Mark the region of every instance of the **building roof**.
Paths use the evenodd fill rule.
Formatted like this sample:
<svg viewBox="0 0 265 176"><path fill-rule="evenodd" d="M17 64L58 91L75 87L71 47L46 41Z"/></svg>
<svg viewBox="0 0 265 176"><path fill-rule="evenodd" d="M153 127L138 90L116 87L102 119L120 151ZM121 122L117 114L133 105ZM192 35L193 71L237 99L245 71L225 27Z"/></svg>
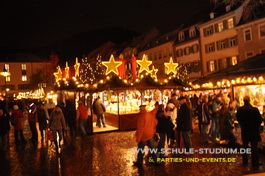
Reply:
<svg viewBox="0 0 265 176"><path fill-rule="evenodd" d="M39 57L29 53L0 53L0 62L20 62L18 63L25 62L47 62L48 60L43 59Z"/></svg>
<svg viewBox="0 0 265 176"><path fill-rule="evenodd" d="M243 61L233 66L223 69L211 74L206 76L199 79L194 82L195 84L199 84L208 82L212 82L217 81L221 79L226 79L230 78L232 79L241 76L241 77L246 76L255 76L263 74L265 74L265 61L264 63L265 58L265 54L260 54L253 57Z"/></svg>

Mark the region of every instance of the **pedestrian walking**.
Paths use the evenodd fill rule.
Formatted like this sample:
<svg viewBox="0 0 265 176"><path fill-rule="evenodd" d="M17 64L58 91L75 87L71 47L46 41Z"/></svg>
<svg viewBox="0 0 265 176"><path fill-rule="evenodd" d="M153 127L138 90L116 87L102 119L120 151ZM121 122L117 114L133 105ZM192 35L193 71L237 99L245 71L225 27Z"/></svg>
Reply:
<svg viewBox="0 0 265 176"><path fill-rule="evenodd" d="M165 112L164 105L162 104L161 103L158 107L158 112L157 110L156 118L158 122L156 128L156 132L159 133L160 141L159 139L158 146L158 153L160 153L160 157L164 157L164 155L165 154L161 153L161 149L165 147L165 144L167 136L172 130L174 127L174 126L169 116L167 116Z"/></svg>
<svg viewBox="0 0 265 176"><path fill-rule="evenodd" d="M177 131L182 133L182 136L185 148L186 148L186 154L189 154L190 149L192 146L190 135L192 128L191 110L187 104L186 102L186 98L185 97L181 97L177 100L179 100L180 108L178 112L177 125Z"/></svg>
<svg viewBox="0 0 265 176"><path fill-rule="evenodd" d="M41 140L44 140L45 138L47 126L47 122L48 118L46 114L44 105L43 104L39 104L38 106L37 113L37 117L39 125L39 128L41 136Z"/></svg>
<svg viewBox="0 0 265 176"><path fill-rule="evenodd" d="M136 136L136 140L138 144L138 150L137 161L135 162L134 163L135 166L142 166L144 154L145 154L144 149L146 145L150 148L150 150L154 149L154 140L153 138L156 131L157 121L157 119L152 114L147 112L145 104L140 106L140 111L137 123ZM157 157L155 153L151 153L152 157L155 162L157 161Z"/></svg>
<svg viewBox="0 0 265 176"><path fill-rule="evenodd" d="M18 106L14 104L12 113L11 118L11 124L14 125L15 129L14 131L15 141L17 145L19 142L26 143L26 141L23 134L23 126L22 121L23 115L21 111L20 111ZM20 141L19 139L20 136Z"/></svg>
<svg viewBox="0 0 265 176"><path fill-rule="evenodd" d="M250 98L249 96L245 96L243 100L244 102L244 106L240 107L237 112L236 117L240 125L241 129L241 133L243 145L242 148L246 149L249 145L250 142L251 146L251 154L252 166L259 166L263 164L259 162L258 147L257 149L258 143L260 140L261 142L261 137L259 132L259 128L262 122L262 118L258 109L254 107L250 104ZM243 154L242 156L243 160L243 164L248 164L248 158L247 154Z"/></svg>
<svg viewBox="0 0 265 176"><path fill-rule="evenodd" d="M51 114L51 116L49 120L49 127L53 133L54 137L54 139L56 147L56 151L59 152L61 148L61 142L63 138L63 130L67 129L66 128L66 125L64 116L62 111L60 107L60 106L57 105Z"/></svg>
<svg viewBox="0 0 265 176"><path fill-rule="evenodd" d="M207 143L211 143L210 139L209 141L208 133L208 129L210 122L210 114L209 112L207 102L208 104L208 99L207 95L205 95L202 97L202 101L198 108L198 116L199 124L201 124L201 132L202 142Z"/></svg>
<svg viewBox="0 0 265 176"><path fill-rule="evenodd" d="M65 112L64 116L65 114L65 117L66 123L69 128L70 132L70 134L73 138L75 136L76 126L76 113L75 106L70 100L66 100Z"/></svg>
<svg viewBox="0 0 265 176"><path fill-rule="evenodd" d="M88 117L88 110L86 106L84 105L82 101L79 101L77 110L76 115L76 120L78 123L81 134L83 136L87 135L87 133L85 129L85 127Z"/></svg>
<svg viewBox="0 0 265 176"><path fill-rule="evenodd" d="M33 103L31 103L28 108L27 111L28 109L28 120L30 128L32 135L31 139L29 139L33 142L37 142L38 140L38 134L36 126L37 116L37 108L35 104Z"/></svg>

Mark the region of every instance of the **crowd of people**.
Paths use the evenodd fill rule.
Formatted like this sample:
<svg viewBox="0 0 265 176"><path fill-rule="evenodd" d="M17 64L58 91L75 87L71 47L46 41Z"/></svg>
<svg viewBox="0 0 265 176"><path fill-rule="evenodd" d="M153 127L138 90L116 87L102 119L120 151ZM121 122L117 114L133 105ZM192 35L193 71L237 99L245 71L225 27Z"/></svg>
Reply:
<svg viewBox="0 0 265 176"><path fill-rule="evenodd" d="M248 148L250 142L252 154L251 157L253 166L260 166L257 146L258 148L258 143L261 139L260 134L260 126L262 122L262 118L258 109L254 107L250 104L250 99L247 95L244 99L244 106L239 107L236 102L229 98L229 95L226 95L221 93L210 95L206 95L200 94L198 97L195 93L193 97L185 96L178 96L173 93L165 108L163 104L156 103L153 111L149 112L145 111L145 106L140 106L140 115L138 119L136 135L136 141L138 142L138 152L137 161L133 164L140 167L143 163L144 152L140 152L147 144L150 149L157 148L157 155L152 152L152 156L155 162L157 157L166 157L161 150L167 146L177 147L179 148L183 145L185 149L185 155L191 155L190 150L192 147L192 140L191 135L197 124L201 137L201 142L204 144L216 143L224 145L230 148L240 148L238 147ZM239 144L235 133L235 127L241 127L242 139L242 145ZM247 155L243 155L243 165L248 163ZM159 141L155 148L155 140Z"/></svg>
<svg viewBox="0 0 265 176"><path fill-rule="evenodd" d="M16 145L25 144L28 142L32 142L34 145L40 141L46 141L49 139L55 143L57 153L60 150L63 137L69 134L73 138L79 134L82 137L86 136L87 134L85 127L87 123L88 115L88 110L81 100L80 102L79 100L77 109L76 110L75 105L72 101L68 100L64 103L60 103L56 105L51 99L46 103L39 101L27 101L13 102L13 108L7 110L6 106L2 105L0 109L0 155L5 154L5 148L6 140L12 125L14 129L14 137ZM27 119L29 128L31 133L31 139L27 135L25 138L23 130L25 127L24 120ZM51 134L50 136L47 134ZM39 141L39 137L41 138Z"/></svg>

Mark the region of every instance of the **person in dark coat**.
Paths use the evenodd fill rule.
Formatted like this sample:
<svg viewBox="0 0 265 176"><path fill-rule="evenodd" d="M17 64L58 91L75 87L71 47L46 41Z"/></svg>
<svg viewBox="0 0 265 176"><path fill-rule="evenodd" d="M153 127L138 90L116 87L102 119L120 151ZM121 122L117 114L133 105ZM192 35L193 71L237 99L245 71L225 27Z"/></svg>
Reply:
<svg viewBox="0 0 265 176"><path fill-rule="evenodd" d="M31 139L29 139L33 142L37 142L38 140L38 134L36 126L37 118L37 108L35 104L33 103L31 104L30 104L27 110L28 110L28 120L30 128L32 135Z"/></svg>
<svg viewBox="0 0 265 176"><path fill-rule="evenodd" d="M161 157L165 156L161 152L161 149L165 147L165 143L167 134L173 129L174 125L171 120L169 116L167 117L165 113L164 106L165 105L161 104L158 107L158 112L157 110L156 118L158 121L158 123L156 127L156 132L159 133L160 139L158 145L158 152L161 153L160 156Z"/></svg>
<svg viewBox="0 0 265 176"><path fill-rule="evenodd" d="M258 142L261 141L261 137L259 132L259 128L262 122L262 118L258 109L254 107L250 104L250 97L245 95L244 100L244 106L240 107L237 112L236 117L241 127L241 133L243 145L242 147L244 148L248 148L249 143L251 143L251 152L252 166L260 166L258 152L257 145L258 147ZM248 163L248 159L247 154L243 154L242 156L243 160L243 164L247 164Z"/></svg>
<svg viewBox="0 0 265 176"><path fill-rule="evenodd" d="M76 119L76 109L74 103L73 104L70 100L66 100L65 112L64 116L65 115L66 124L67 124L70 130L70 133L73 138L75 135Z"/></svg>
<svg viewBox="0 0 265 176"><path fill-rule="evenodd" d="M4 113L3 109L0 109L0 155L5 153L5 144L6 136L10 129L9 120L9 115L6 113Z"/></svg>
<svg viewBox="0 0 265 176"><path fill-rule="evenodd" d="M44 140L45 133L47 128L47 122L48 118L45 111L44 106L43 104L39 104L37 111L38 122L39 124L39 128L41 135L41 139Z"/></svg>
<svg viewBox="0 0 265 176"><path fill-rule="evenodd" d="M178 112L177 119L177 130L180 132L182 132L182 136L184 143L184 145L186 149L186 154L188 154L190 149L192 146L191 142L190 135L192 128L191 110L190 109L186 102L186 98L185 97L181 97L178 99L180 104L180 108Z"/></svg>
<svg viewBox="0 0 265 176"><path fill-rule="evenodd" d="M209 141L208 134L208 127L210 123L210 115L207 103L208 103L208 99L207 95L205 95L202 97L202 101L198 108L198 116L199 124L201 124L201 131L202 141L206 143L211 143L211 141Z"/></svg>
<svg viewBox="0 0 265 176"><path fill-rule="evenodd" d="M228 141L228 146L231 147L235 147L236 145L236 138L234 132L234 119L233 117L235 113L236 102L234 101L230 101L229 104L228 108L226 108L224 112L222 122L223 120L223 139Z"/></svg>

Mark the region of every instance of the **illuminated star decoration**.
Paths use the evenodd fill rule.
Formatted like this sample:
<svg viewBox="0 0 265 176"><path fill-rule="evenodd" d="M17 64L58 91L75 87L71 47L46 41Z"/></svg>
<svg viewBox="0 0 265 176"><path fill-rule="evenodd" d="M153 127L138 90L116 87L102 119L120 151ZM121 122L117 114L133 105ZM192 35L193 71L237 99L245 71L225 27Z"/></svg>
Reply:
<svg viewBox="0 0 265 176"><path fill-rule="evenodd" d="M118 68L121 64L122 66L122 61L116 61L115 62L114 57L112 54L109 61L103 61L102 63L106 68L107 66L106 75L107 75L111 73L112 72L117 75L119 74L117 67Z"/></svg>
<svg viewBox="0 0 265 176"><path fill-rule="evenodd" d="M154 64L152 67L152 71L151 69L149 73L151 74L151 77L156 78L157 78L157 75L156 75L158 71L158 69L155 69Z"/></svg>
<svg viewBox="0 0 265 176"><path fill-rule="evenodd" d="M80 62L79 64L78 62L78 58L76 58L76 64L74 65L75 73L75 77L78 77L79 75Z"/></svg>
<svg viewBox="0 0 265 176"><path fill-rule="evenodd" d="M140 66L139 74L140 73L144 71L144 70L148 72L150 71L149 68L149 67L152 63L152 61L148 61L148 60L145 54L144 53L142 60L136 60L136 61Z"/></svg>
<svg viewBox="0 0 265 176"><path fill-rule="evenodd" d="M69 69L68 62L66 62L65 73L65 78L68 79L69 79Z"/></svg>
<svg viewBox="0 0 265 176"><path fill-rule="evenodd" d="M56 82L59 82L62 78L62 72L60 66L57 67L57 72L54 73L55 78Z"/></svg>
<svg viewBox="0 0 265 176"><path fill-rule="evenodd" d="M178 63L174 63L172 57L171 57L169 62L168 63L164 63L164 64L167 69L166 75L167 74L173 73L175 76L176 72L176 68L177 68L179 64Z"/></svg>

